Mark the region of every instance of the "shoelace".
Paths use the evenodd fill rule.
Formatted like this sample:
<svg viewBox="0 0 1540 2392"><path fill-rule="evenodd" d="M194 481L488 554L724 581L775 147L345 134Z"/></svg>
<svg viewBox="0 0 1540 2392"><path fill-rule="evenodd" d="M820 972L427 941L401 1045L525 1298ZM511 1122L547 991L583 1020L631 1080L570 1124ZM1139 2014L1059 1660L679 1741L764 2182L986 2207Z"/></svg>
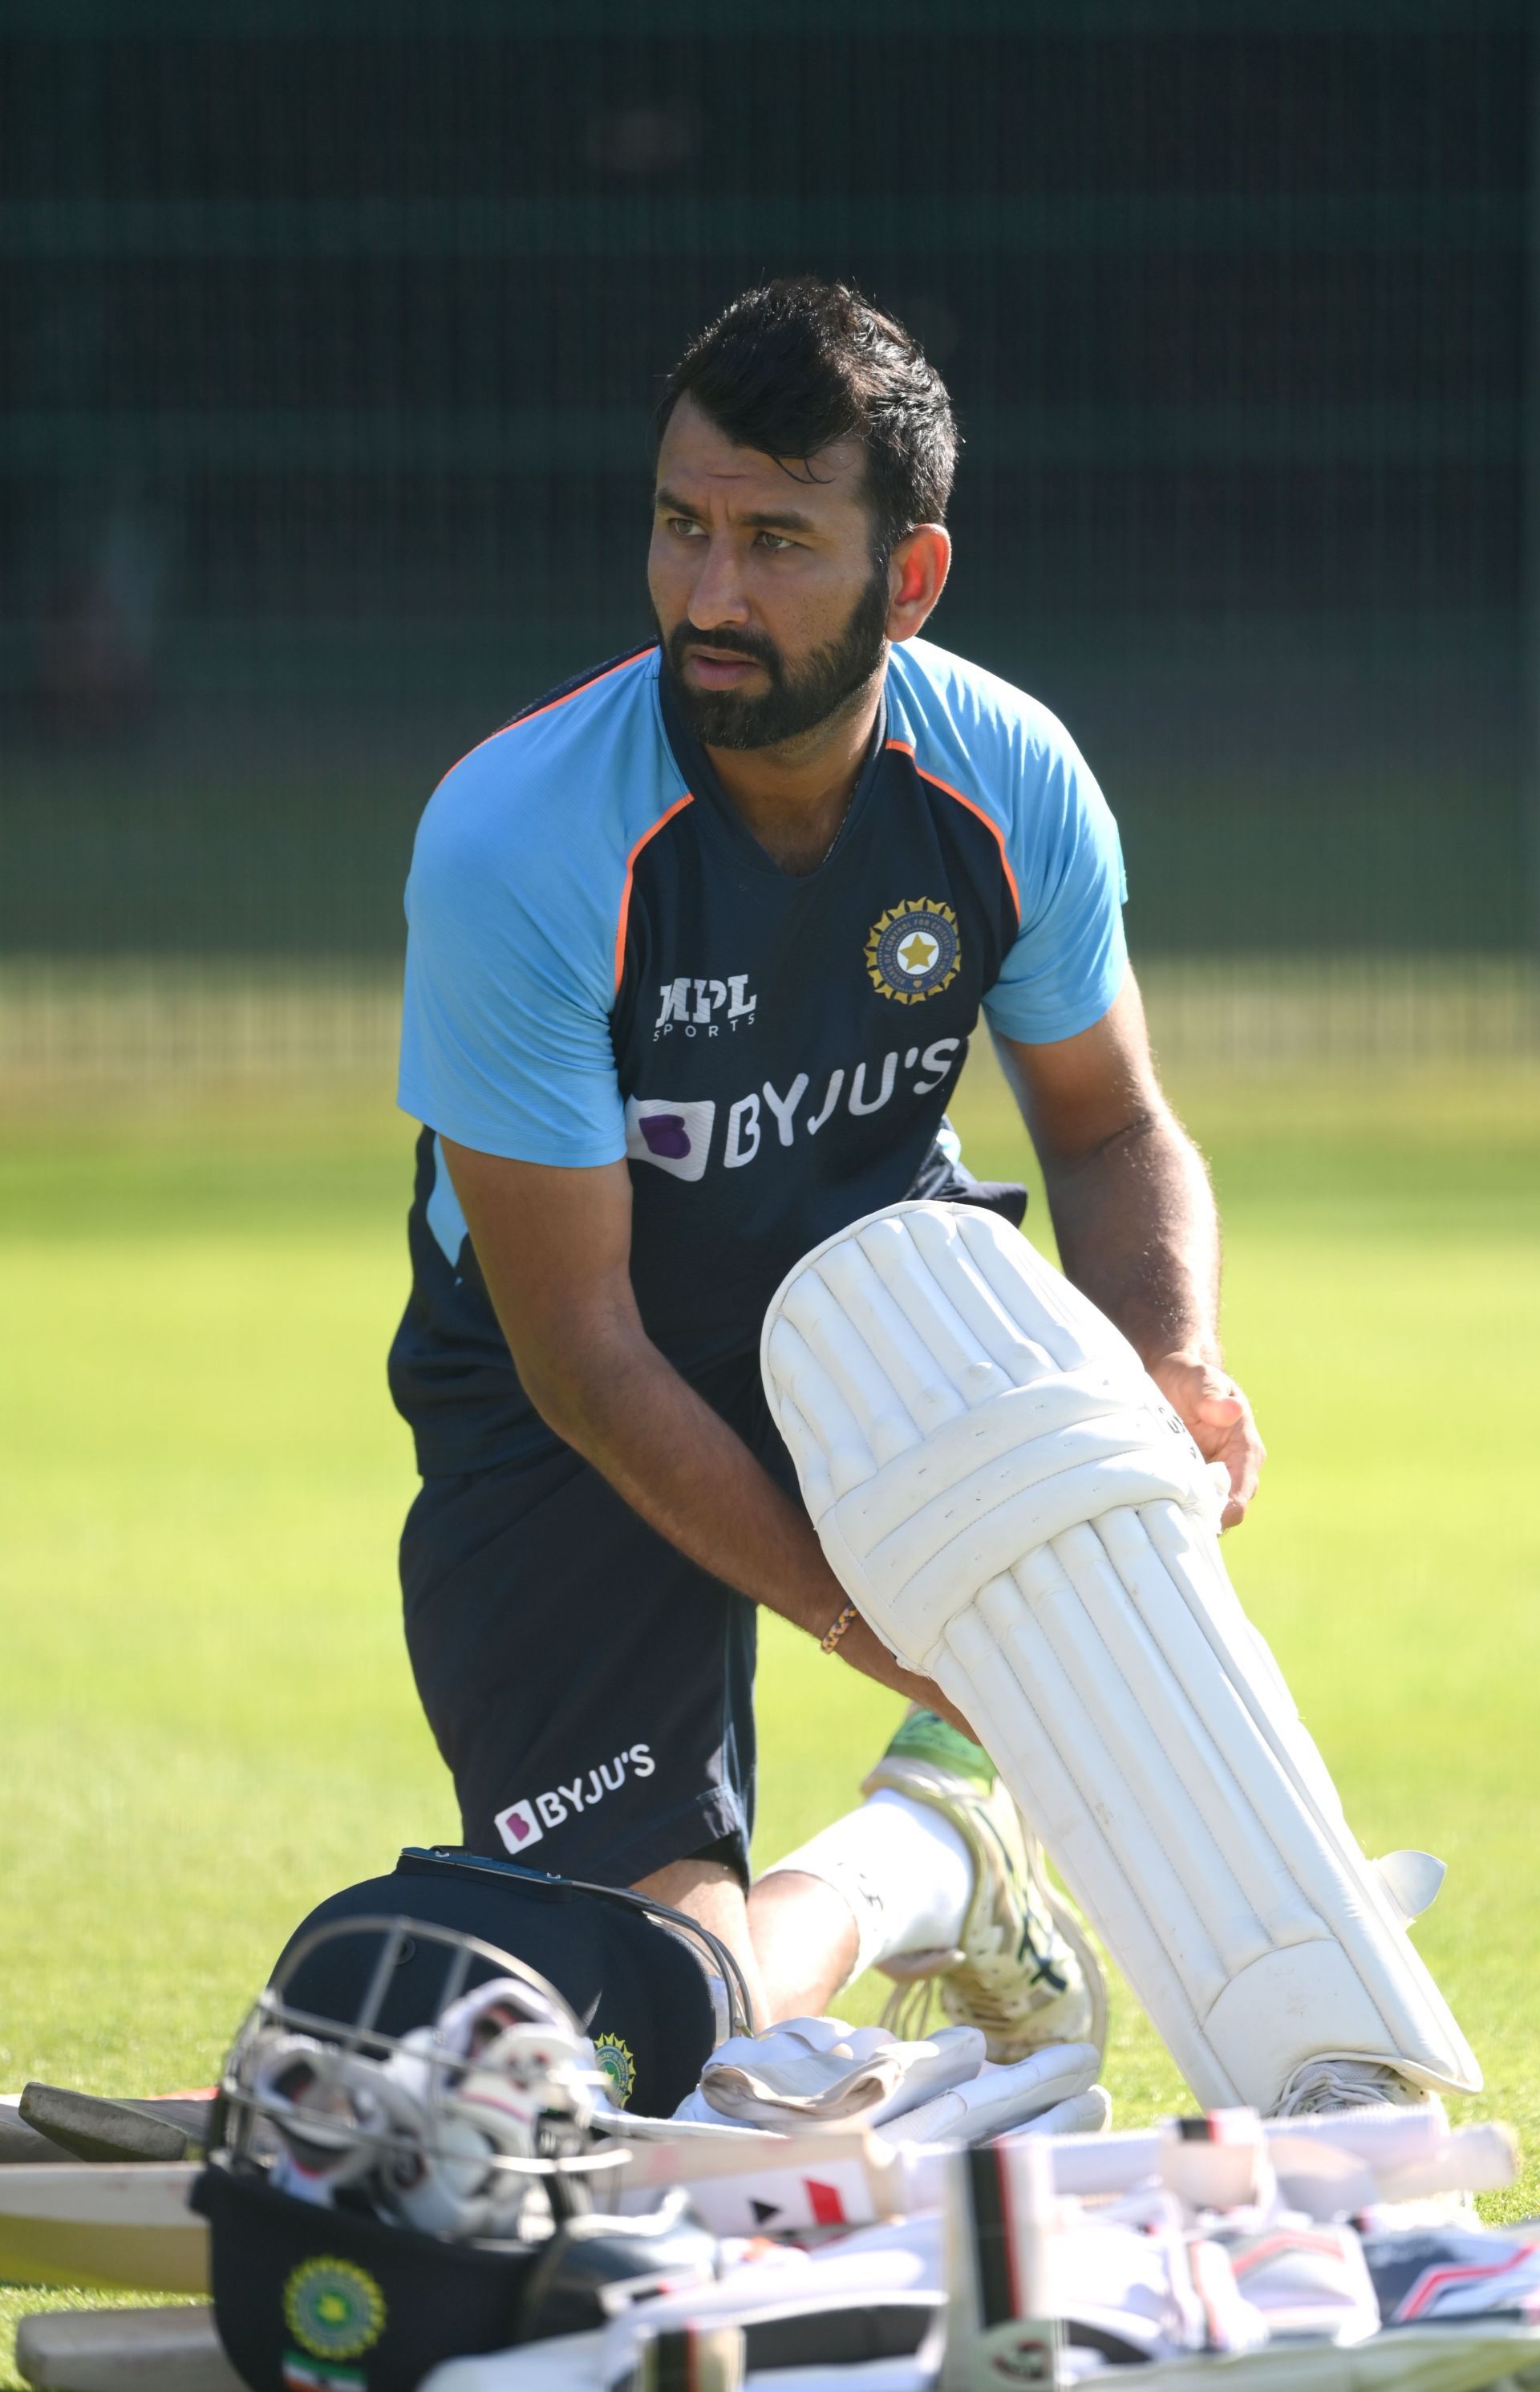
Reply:
<svg viewBox="0 0 1540 2392"><path fill-rule="evenodd" d="M997 1932L994 1951L965 1962L969 1984L967 2007L969 2021L986 2032L1014 2028L1033 2012L1056 1998L1065 1987L1039 1975L1023 1986L1019 1955L1009 1930L1003 1927ZM938 1955L936 1969L899 1983L885 2004L879 2023L898 2039L918 2040L925 2034L934 2012L941 1979L963 1965L951 1955ZM1068 1955L1054 1934L1051 1922L1040 1919L1036 1922L1047 1934L1049 1953L1067 1962Z"/></svg>
<svg viewBox="0 0 1540 2392"><path fill-rule="evenodd" d="M880 2018L882 2028L899 2041L922 2040L927 2033L935 2008L940 1971L916 1978L897 1984L884 2006Z"/></svg>
<svg viewBox="0 0 1540 2392"><path fill-rule="evenodd" d="M1421 2097L1417 2089L1390 2067L1378 2062L1326 2059L1305 2061L1293 2071L1282 2090L1275 2113L1279 2118L1309 2115L1356 2108L1415 2105Z"/></svg>

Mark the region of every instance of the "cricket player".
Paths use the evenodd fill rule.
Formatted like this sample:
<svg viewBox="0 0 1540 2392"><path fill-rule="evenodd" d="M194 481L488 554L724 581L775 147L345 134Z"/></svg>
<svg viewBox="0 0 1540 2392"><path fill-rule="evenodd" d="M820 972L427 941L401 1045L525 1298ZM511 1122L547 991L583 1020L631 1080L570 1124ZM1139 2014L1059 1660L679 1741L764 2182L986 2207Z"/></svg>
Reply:
<svg viewBox="0 0 1540 2392"><path fill-rule="evenodd" d="M1094 1962L1045 1888L1039 1854L964 1720L879 1644L824 1561L762 1395L757 1348L768 1301L798 1256L862 1215L913 1194L1022 1215L1024 1191L971 1177L945 1114L982 1013L1040 1158L1065 1269L1129 1338L1204 1454L1228 1470L1232 1525L1252 1499L1263 1450L1219 1346L1219 1228L1205 1168L1159 1091L1122 931L1123 876L1114 820L1068 731L1035 699L921 636L945 589L956 433L946 388L908 332L847 288L802 278L745 293L686 349L661 405L648 578L656 637L536 702L453 768L426 808L411 864L400 1104L422 1124L409 1234L414 1282L390 1365L423 1479L401 1544L408 1642L421 1696L455 1783L469 1848L654 1895L697 1917L741 1956L763 2022L819 2010L860 1966L939 1984L949 2016L983 2026L997 2059L1095 2030ZM857 1809L749 1887L755 1776L754 1658L759 1605L809 1638L809 1667L859 1670L912 1704Z"/></svg>

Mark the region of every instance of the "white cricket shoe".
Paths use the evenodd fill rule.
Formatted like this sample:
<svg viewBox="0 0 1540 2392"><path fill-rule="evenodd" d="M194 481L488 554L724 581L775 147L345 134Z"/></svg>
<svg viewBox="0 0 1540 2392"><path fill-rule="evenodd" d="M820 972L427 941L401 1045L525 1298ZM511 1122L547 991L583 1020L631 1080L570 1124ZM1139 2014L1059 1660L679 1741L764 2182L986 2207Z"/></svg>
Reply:
<svg viewBox="0 0 1540 2392"><path fill-rule="evenodd" d="M1104 1972L1074 1905L1048 1885L1041 1844L1029 1836L1010 1795L982 1749L933 1713L917 1709L907 1715L882 1759L862 1784L864 1796L886 1789L937 1809L960 1833L974 1861L974 1888L958 1948L893 1956L878 1965L897 1984L881 2022L903 2040L921 2034L935 1994L948 2021L982 2031L990 2060L1008 2063L1051 2044L1091 2043L1103 2049L1107 2027Z"/></svg>

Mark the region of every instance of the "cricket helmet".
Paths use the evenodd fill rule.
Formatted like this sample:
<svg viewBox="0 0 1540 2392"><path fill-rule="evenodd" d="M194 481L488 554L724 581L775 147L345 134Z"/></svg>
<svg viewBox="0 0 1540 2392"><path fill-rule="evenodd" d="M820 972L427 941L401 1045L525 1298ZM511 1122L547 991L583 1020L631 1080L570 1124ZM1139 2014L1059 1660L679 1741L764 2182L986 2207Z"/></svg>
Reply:
<svg viewBox="0 0 1540 2392"><path fill-rule="evenodd" d="M208 2221L215 2324L226 2354L252 2392L411 2392L440 2360L596 2325L627 2299L713 2274L716 2244L677 2201L646 2218L606 2217L604 2191L626 2165L626 2149L606 2139L607 2085L576 2018L559 1994L525 1962L462 1930L418 1918L360 1916L330 1921L296 1939L237 2036L224 2073L207 2164L191 2197ZM367 1946L362 1997L346 2022L303 2006L293 1993L330 1940L347 1937ZM380 2023L395 1974L408 1961L442 1956L441 1982L431 2022L391 2033Z"/></svg>
<svg viewBox="0 0 1540 2392"><path fill-rule="evenodd" d="M348 1918L406 1915L465 1931L505 1952L516 1953L559 1993L592 2041L617 2103L652 2117L670 2117L693 2088L716 2043L752 2029L733 1956L696 1920L628 1890L574 1882L506 1858L446 1847L403 1850L393 1869L329 1895L298 1927L273 1971L287 1970L297 1944L320 1925ZM359 1938L331 1938L316 1946L290 1978L290 1997L305 2008L343 2022L353 2019L368 1989L371 1953ZM421 1943L394 1968L375 2022L393 2034L432 2022L441 2005L442 1954ZM469 1988L492 1970L477 1962L466 1982Z"/></svg>

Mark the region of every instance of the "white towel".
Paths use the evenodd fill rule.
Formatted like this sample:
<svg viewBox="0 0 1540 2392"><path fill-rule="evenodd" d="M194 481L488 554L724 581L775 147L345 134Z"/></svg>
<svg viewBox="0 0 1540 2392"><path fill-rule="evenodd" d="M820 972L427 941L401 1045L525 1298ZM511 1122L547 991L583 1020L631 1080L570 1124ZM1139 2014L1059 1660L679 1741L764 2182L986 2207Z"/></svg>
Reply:
<svg viewBox="0 0 1540 2392"><path fill-rule="evenodd" d="M984 2062L984 2037L975 2028L951 2027L924 2041L899 2042L879 2027L852 2029L836 2020L800 2019L783 2022L757 2036L734 2038L719 2047L704 2068L700 2086L674 2113L682 2122L728 2120L784 2131L798 2125L856 2121L874 2126L974 2078Z"/></svg>

